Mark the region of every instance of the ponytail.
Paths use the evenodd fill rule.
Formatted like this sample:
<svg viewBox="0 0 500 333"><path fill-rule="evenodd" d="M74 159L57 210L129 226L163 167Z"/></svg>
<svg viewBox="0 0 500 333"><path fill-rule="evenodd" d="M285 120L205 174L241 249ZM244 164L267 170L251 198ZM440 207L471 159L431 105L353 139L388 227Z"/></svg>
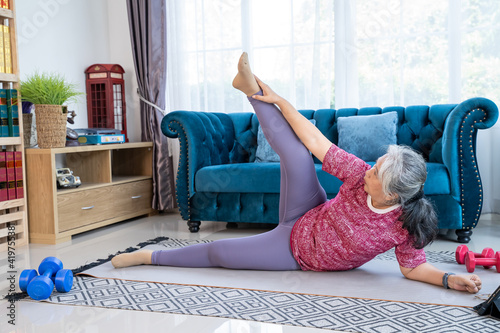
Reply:
<svg viewBox="0 0 500 333"><path fill-rule="evenodd" d="M403 212L399 219L403 222L403 226L414 239L414 247L417 249L421 249L432 242L437 237L438 231L437 224L438 226L438 221L436 213L430 201L427 198L423 197L416 200L409 200L403 204Z"/></svg>

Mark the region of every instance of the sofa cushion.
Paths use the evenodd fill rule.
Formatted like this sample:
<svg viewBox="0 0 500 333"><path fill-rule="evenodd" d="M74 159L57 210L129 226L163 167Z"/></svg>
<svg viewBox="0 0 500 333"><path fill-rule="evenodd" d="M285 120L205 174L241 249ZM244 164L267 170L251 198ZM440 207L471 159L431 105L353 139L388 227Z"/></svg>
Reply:
<svg viewBox="0 0 500 333"><path fill-rule="evenodd" d="M264 162L280 162L280 157L273 149L267 140L262 130L262 128L259 124L257 136L257 145L255 162L261 163ZM313 118L308 120L314 125L316 125L316 122Z"/></svg>
<svg viewBox="0 0 500 333"><path fill-rule="evenodd" d="M280 157L273 149L267 140L262 130L262 126L259 126L257 136L257 145L255 162L259 163L266 162L280 162Z"/></svg>
<svg viewBox="0 0 500 333"><path fill-rule="evenodd" d="M337 121L339 137L338 146L350 153L366 161L375 161L386 152L388 146L397 143L398 116L397 112L389 112L383 114L366 116L344 117L339 117Z"/></svg>
<svg viewBox="0 0 500 333"><path fill-rule="evenodd" d="M280 163L266 162L262 163L240 163L210 166L199 169L195 176L195 191L200 192L226 192L249 193L279 193L280 183Z"/></svg>
<svg viewBox="0 0 500 333"><path fill-rule="evenodd" d="M195 192L201 192L244 193L279 193L280 185L280 167L279 163L273 163L245 163L229 164L205 167L199 170L195 176ZM424 190L426 195L450 194L450 184L447 170L443 164L433 163L427 163L428 175ZM322 164L315 164L316 171L320 182L325 190L329 194L336 194L342 182L335 177L321 170Z"/></svg>

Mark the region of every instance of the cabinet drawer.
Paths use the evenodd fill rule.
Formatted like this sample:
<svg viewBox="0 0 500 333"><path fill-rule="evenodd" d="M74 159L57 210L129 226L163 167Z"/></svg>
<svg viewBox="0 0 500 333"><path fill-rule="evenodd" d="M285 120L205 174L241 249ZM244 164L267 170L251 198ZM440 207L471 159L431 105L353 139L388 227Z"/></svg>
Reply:
<svg viewBox="0 0 500 333"><path fill-rule="evenodd" d="M57 196L58 215L59 225L59 232L70 230L79 227L87 225L114 217L116 213L113 208L111 187L104 187L90 190L76 192L68 194L61 194Z"/></svg>
<svg viewBox="0 0 500 333"><path fill-rule="evenodd" d="M151 209L152 205L152 180L145 180L127 183L112 186L113 198L113 208L117 216L118 215L123 215L141 211L142 210Z"/></svg>

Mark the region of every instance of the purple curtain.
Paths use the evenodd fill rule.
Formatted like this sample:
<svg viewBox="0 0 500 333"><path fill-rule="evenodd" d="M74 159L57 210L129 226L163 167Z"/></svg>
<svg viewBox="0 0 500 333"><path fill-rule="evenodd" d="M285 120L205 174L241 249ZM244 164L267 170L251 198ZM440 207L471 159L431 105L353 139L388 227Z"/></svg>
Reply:
<svg viewBox="0 0 500 333"><path fill-rule="evenodd" d="M152 208L160 210L175 208L175 190L172 159L168 152L167 138L161 132L161 121L163 117L163 113L150 104L155 105L163 111L165 107L166 75L166 0L127 0L127 4L131 39L134 61L138 84L139 95L150 103L146 103L142 99L140 103L141 125L141 141L153 141L153 199Z"/></svg>

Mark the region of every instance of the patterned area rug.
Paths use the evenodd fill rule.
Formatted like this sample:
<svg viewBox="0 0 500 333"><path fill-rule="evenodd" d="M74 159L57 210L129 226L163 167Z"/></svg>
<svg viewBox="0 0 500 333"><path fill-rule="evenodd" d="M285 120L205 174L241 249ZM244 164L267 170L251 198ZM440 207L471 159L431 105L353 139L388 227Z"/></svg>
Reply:
<svg viewBox="0 0 500 333"><path fill-rule="evenodd" d="M80 275L75 277L74 285L71 291L65 294L55 293L46 302L69 305L102 307L119 309L229 318L298 326L354 332L500 332L500 321L490 317L480 317L471 307L462 307L356 298L244 289L133 281L120 279L98 278ZM428 262L454 262L454 253L447 252L428 252ZM192 241L169 239L158 243L167 248L175 248L206 241ZM394 253L389 252L378 257L379 260L394 260ZM106 262L109 258L99 262Z"/></svg>
<svg viewBox="0 0 500 333"><path fill-rule="evenodd" d="M54 294L47 302L69 305L90 306L145 311L163 312L179 314L209 316L267 322L278 324L357 332L500 332L500 321L489 317L480 317L470 308L349 298L263 291L154 283L77 276L72 290L65 294Z"/></svg>

